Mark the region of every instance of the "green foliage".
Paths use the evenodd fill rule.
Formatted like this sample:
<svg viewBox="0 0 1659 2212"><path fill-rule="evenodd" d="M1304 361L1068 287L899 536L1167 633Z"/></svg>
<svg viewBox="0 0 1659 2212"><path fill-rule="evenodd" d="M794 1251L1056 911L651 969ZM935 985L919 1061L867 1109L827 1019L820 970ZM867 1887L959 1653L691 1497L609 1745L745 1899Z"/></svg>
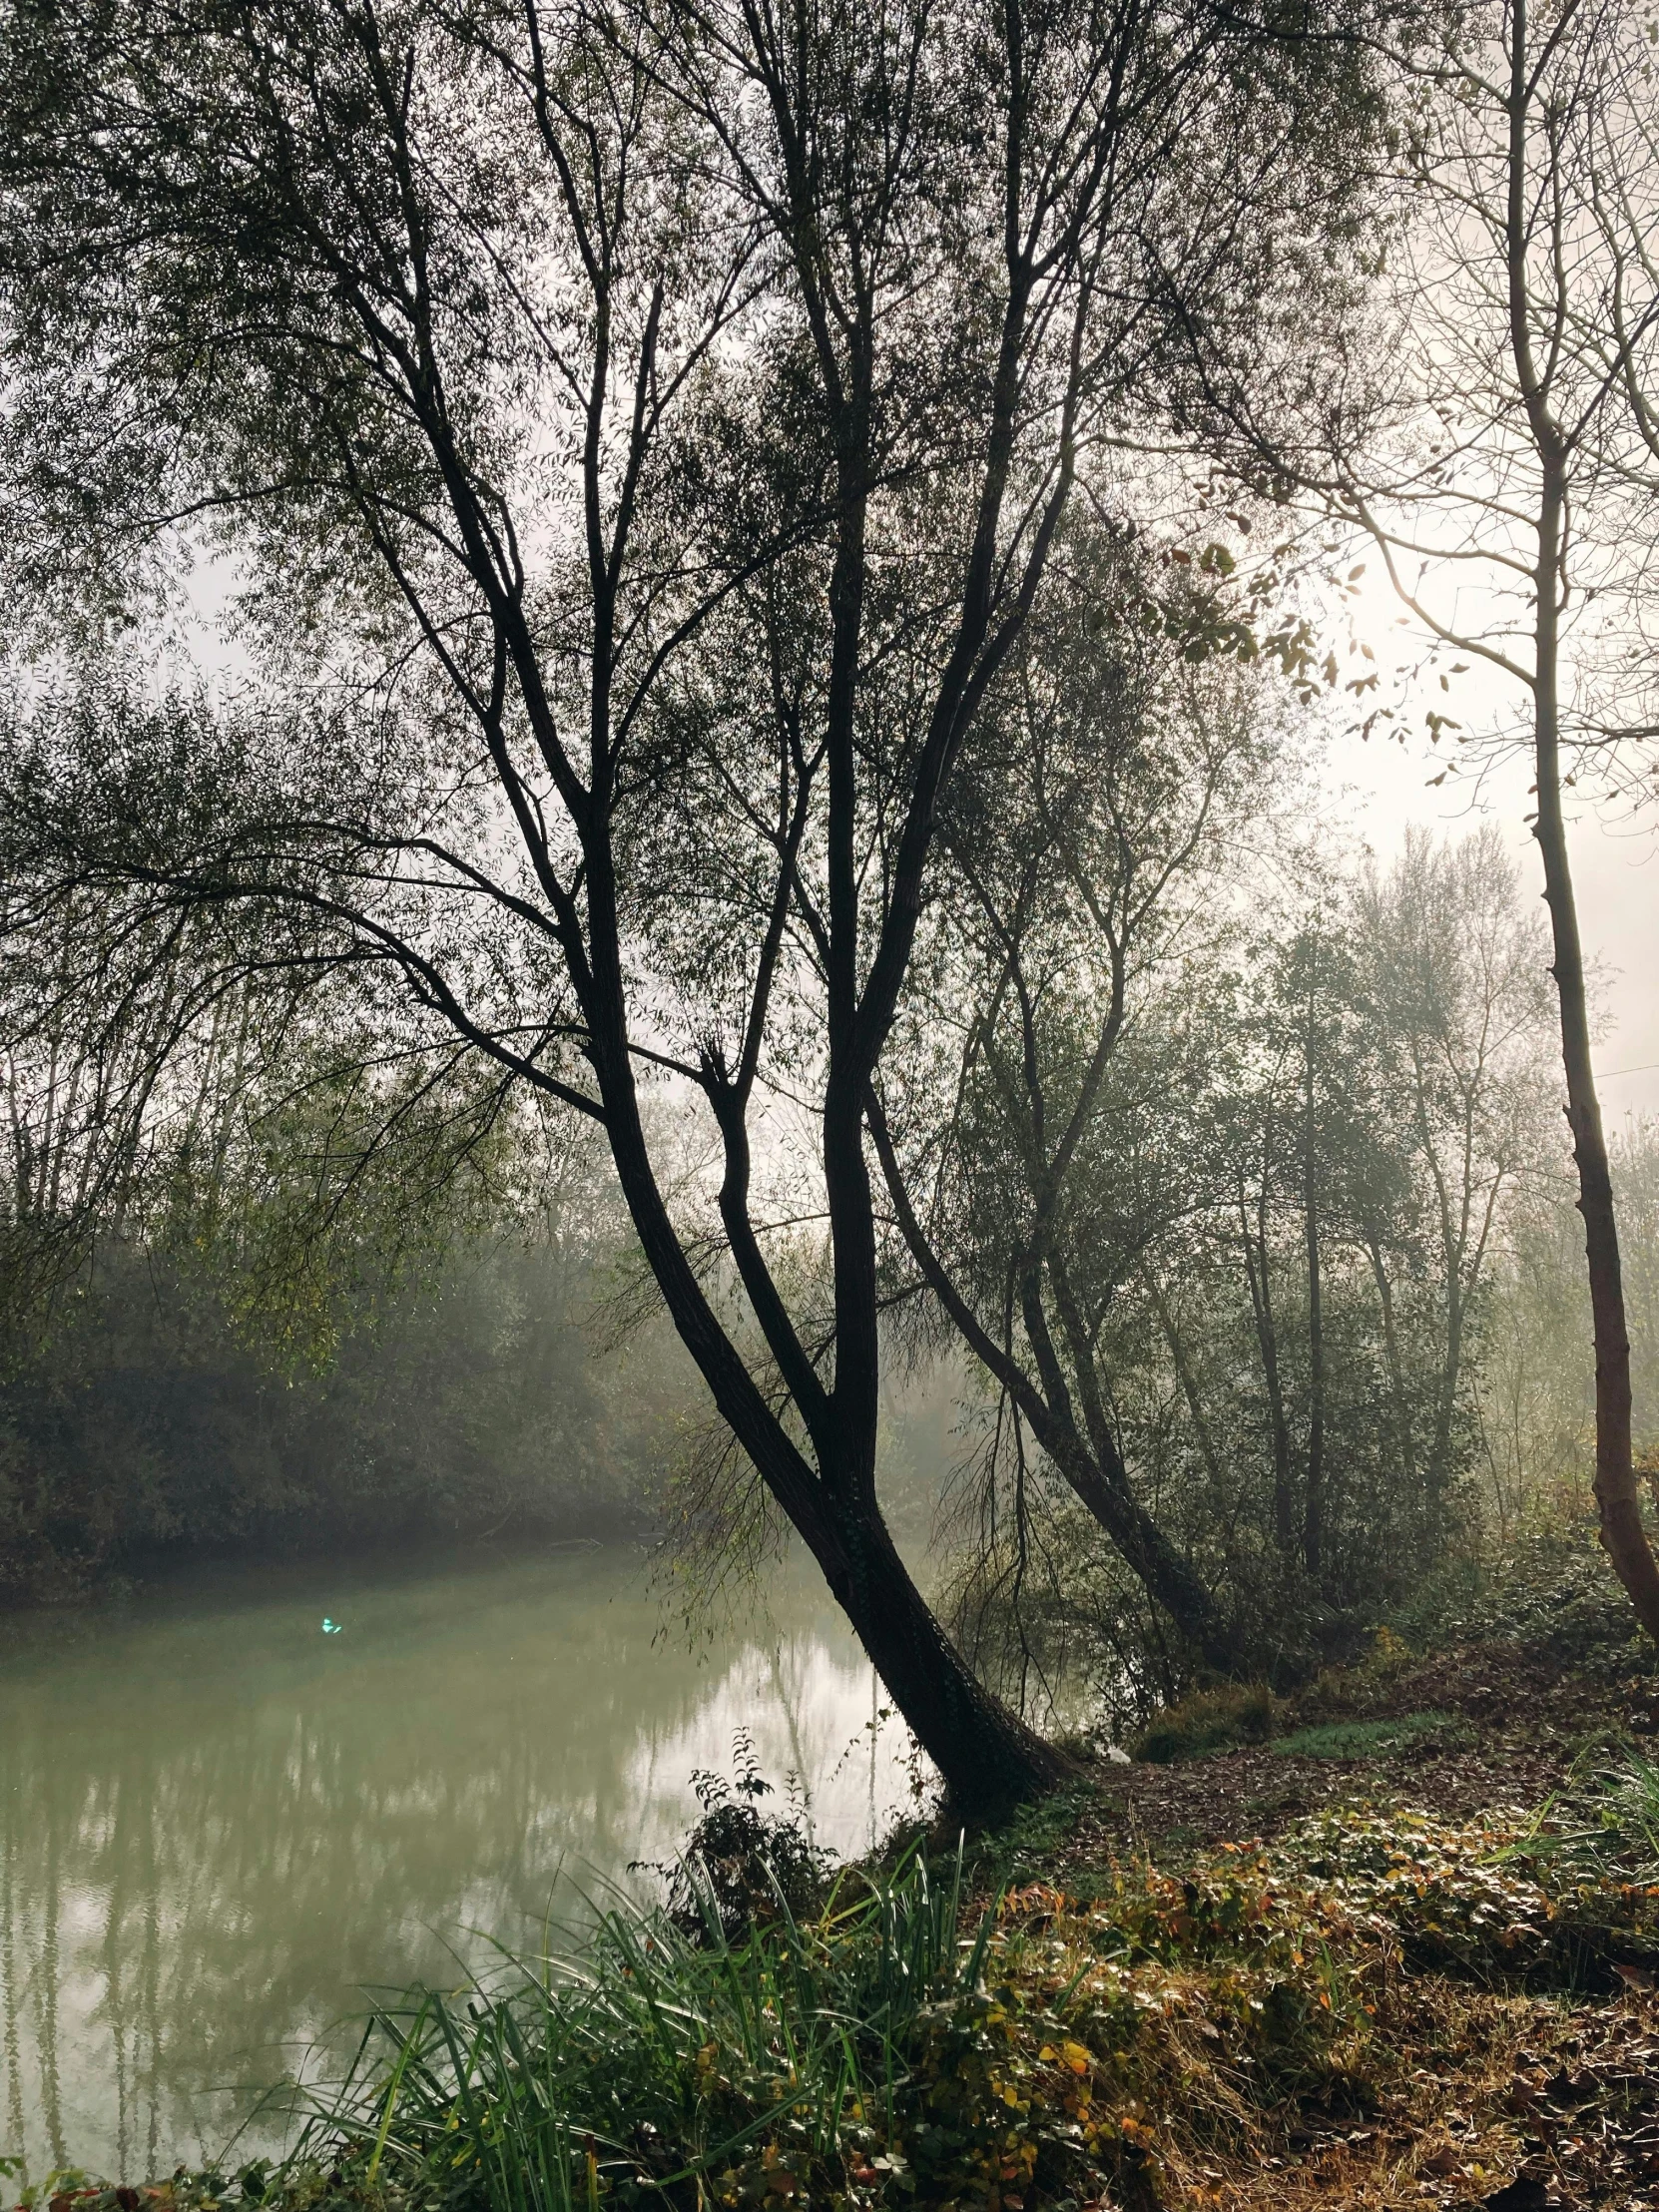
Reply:
<svg viewBox="0 0 1659 2212"><path fill-rule="evenodd" d="M1165 1708L1130 1744L1132 1758L1148 1763L1167 1764L1233 1748L1244 1743L1264 1743L1273 1733L1277 1707L1271 1691L1264 1683L1248 1687L1226 1685L1194 1694Z"/></svg>
<svg viewBox="0 0 1659 2212"><path fill-rule="evenodd" d="M731 2201L797 2192L830 2161L846 2184L867 2193L879 2176L873 2165L910 2071L904 2056L927 2007L971 1995L975 1972L958 1954L959 1877L935 1884L924 1861L913 1855L887 1880L844 1879L818 1922L802 1927L787 1914L730 1944L716 1920L690 1936L666 1916L611 1910L579 1962L520 1979L502 1995L479 1990L462 2010L437 1994L375 2021L385 2064L349 2085L321 2123L397 2178L449 2201L565 2207L599 2194L632 2204L667 2190L688 2202L707 2189ZM883 2188L899 2171L890 2159L878 2172Z"/></svg>
<svg viewBox="0 0 1659 2212"><path fill-rule="evenodd" d="M691 1402L686 1367L649 1319L625 1346L600 1351L587 1325L633 1254L630 1234L593 1135L572 1118L505 1100L498 1080L409 1034L368 1034L351 990L198 974L212 953L256 955L262 941L129 929L83 900L61 917L56 943L0 944L0 1056L13 1104L0 1151L0 1592L13 1597L70 1595L162 1557L541 1525L625 1524L647 1513L669 1431ZM54 974L44 1013L37 969ZM156 1025L173 1041L163 1068Z"/></svg>
<svg viewBox="0 0 1659 2212"><path fill-rule="evenodd" d="M1619 1761L1594 1773L1587 1798L1577 1802L1584 1817L1581 1826L1567 1828L1561 1849L1571 1863L1613 1873L1631 1885L1644 1888L1659 1884L1659 1766L1625 1746L1620 1747Z"/></svg>
<svg viewBox="0 0 1659 2212"><path fill-rule="evenodd" d="M1477 1643L1497 1640L1523 1642L1563 1667L1605 1682L1659 1672L1659 1650L1641 1631L1587 1514L1549 1513L1513 1543L1472 1603L1445 1624L1445 1634Z"/></svg>
<svg viewBox="0 0 1659 2212"><path fill-rule="evenodd" d="M1288 1756L1350 1760L1380 1759L1391 1756L1427 1739L1468 1733L1466 1725L1447 1715L1430 1711L1395 1719L1373 1721L1342 1721L1304 1728L1275 1741L1274 1753Z"/></svg>
<svg viewBox="0 0 1659 2212"><path fill-rule="evenodd" d="M453 1248L441 1264L410 1279L382 1281L356 1314L342 1316L332 1359L295 1373L235 1309L243 1281L235 1265L183 1267L154 1252L109 1250L50 1338L0 1385L0 1588L21 1596L73 1593L105 1574L196 1554L486 1531L507 1522L519 1531L629 1525L647 1515L669 1437L691 1398L683 1366L656 1325L621 1350L601 1350L586 1327L613 1260L604 1243L550 1226L529 1242L510 1230Z"/></svg>
<svg viewBox="0 0 1659 2212"><path fill-rule="evenodd" d="M676 1864L652 1867L668 1884L667 1916L672 1924L690 1942L736 1944L754 1928L809 1918L819 1906L829 1879L830 1855L813 1843L804 1807L793 1798L789 1814L762 1812L758 1801L774 1792L761 1774L749 1732L740 1728L734 1741L734 1779L707 1771L695 1771L691 1781L702 1811Z"/></svg>
<svg viewBox="0 0 1659 2212"><path fill-rule="evenodd" d="M940 1877L914 1849L885 1874L844 1874L812 1923L782 1915L738 1943L688 1938L664 1918L612 1911L578 1964L521 1978L507 1993L475 1992L464 2008L434 1994L374 2021L380 2056L315 2122L303 2155L343 2143L342 2167L386 2177L417 2201L567 2212L582 2202L858 2205L1056 2203L1104 2197L1149 2204L1163 2089L1182 2059L1204 2053L1205 2075L1190 2081L1182 2128L1191 2141L1227 2144L1249 2103L1328 2093L1350 2074L1341 2046L1363 2019L1367 1968L1336 1984L1331 1961L1305 1940L1293 1901L1273 1899L1251 1864L1222 1857L1193 1883L1124 1868L1112 1895L1085 1909L1042 1884L969 1908L958 1861Z"/></svg>

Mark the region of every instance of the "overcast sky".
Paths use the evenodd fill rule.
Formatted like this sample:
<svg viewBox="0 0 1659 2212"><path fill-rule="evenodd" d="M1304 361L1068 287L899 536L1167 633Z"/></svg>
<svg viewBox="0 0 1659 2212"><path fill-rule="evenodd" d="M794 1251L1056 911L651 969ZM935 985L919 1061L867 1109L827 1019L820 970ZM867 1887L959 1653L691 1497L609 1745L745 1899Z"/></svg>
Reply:
<svg viewBox="0 0 1659 2212"><path fill-rule="evenodd" d="M1596 806L1581 802L1569 808L1571 854L1586 956L1601 967L1599 999L1606 1018L1595 1054L1603 1112L1611 1136L1628 1112L1659 1113L1659 812L1650 806L1634 817L1629 804ZM1403 745L1391 739L1342 734L1330 739L1323 761L1326 793L1384 862L1399 847L1407 826L1417 823L1443 835L1491 819L1499 825L1520 867L1522 884L1541 896L1542 871L1526 820L1533 807L1531 761L1512 753L1482 775L1454 774L1436 788L1427 781L1446 766L1446 747L1433 752L1418 730ZM1466 691L1458 706L1472 728L1480 721L1483 703L1477 691Z"/></svg>

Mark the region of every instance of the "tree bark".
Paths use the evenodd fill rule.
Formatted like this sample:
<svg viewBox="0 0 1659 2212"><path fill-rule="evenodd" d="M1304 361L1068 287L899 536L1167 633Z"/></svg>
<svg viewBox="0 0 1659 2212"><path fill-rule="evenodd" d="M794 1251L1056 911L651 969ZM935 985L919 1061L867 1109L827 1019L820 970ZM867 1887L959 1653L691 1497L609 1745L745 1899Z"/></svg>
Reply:
<svg viewBox="0 0 1659 2212"><path fill-rule="evenodd" d="M625 1033L611 885L603 853L589 889L597 972L616 981L600 1000L593 1059L606 1107L612 1155L633 1223L676 1328L708 1384L722 1416L809 1547L900 1713L943 1779L950 1814L966 1822L990 1819L1053 1787L1069 1770L1067 1762L977 1681L928 1608L895 1549L881 1513L873 1484L873 1435L863 1432L861 1404L821 1398L812 1406L822 1478L809 1465L773 1412L732 1343L712 1314L663 1203L646 1147Z"/></svg>
<svg viewBox="0 0 1659 2212"><path fill-rule="evenodd" d="M1643 1525L1633 1461L1630 1357L1615 1204L1592 1063L1583 955L1562 811L1559 742L1559 617L1569 470L1569 451L1532 351L1528 281L1527 119L1533 92L1526 0L1512 0L1506 238L1511 352L1543 478L1536 528L1534 718L1538 840L1552 931L1569 1125L1578 1180L1591 1304L1595 1370L1596 1457L1594 1484L1603 1544L1643 1626L1659 1642L1659 1571Z"/></svg>
<svg viewBox="0 0 1659 2212"><path fill-rule="evenodd" d="M1384 1351L1402 1475L1408 1486L1414 1489L1416 1466L1412 1428L1399 1350L1391 1286L1382 1254L1381 1237L1375 1226L1368 1225L1365 1235L1382 1321Z"/></svg>
<svg viewBox="0 0 1659 2212"><path fill-rule="evenodd" d="M970 1823L993 1819L1062 1781L1072 1770L1070 1761L1034 1733L978 1681L917 1590L878 1512L837 1512L831 1542L816 1553L829 1585L902 1716L945 1779L947 1816Z"/></svg>
<svg viewBox="0 0 1659 2212"><path fill-rule="evenodd" d="M1316 1135L1315 1020L1315 983L1311 966L1309 989L1309 1016L1305 1052L1304 1200L1309 1308L1309 1428L1303 1536L1304 1561L1310 1577L1319 1577L1323 1562L1325 1509L1325 1346L1323 1330L1323 1292Z"/></svg>
<svg viewBox="0 0 1659 2212"><path fill-rule="evenodd" d="M1137 1496L1108 1415L1088 1339L1067 1270L1055 1254L1048 1266L1082 1403L1087 1444L1077 1426L1069 1388L1044 1315L1040 1275L1033 1269L1026 1278L1022 1308L1027 1336L1037 1363L1050 1432L1031 1424L1045 1450L1148 1590L1211 1667L1225 1674L1236 1670L1239 1657L1235 1641L1203 1581Z"/></svg>
<svg viewBox="0 0 1659 2212"><path fill-rule="evenodd" d="M1633 1465L1630 1355L1616 1215L1609 1161L1592 1067L1584 962L1562 811L1559 758L1557 577L1564 498L1563 472L1546 462L1546 487L1538 529L1535 743L1538 807L1536 829L1551 922L1567 1099L1566 1111L1577 1173L1592 1316L1596 1427L1594 1488L1602 1542L1643 1626L1659 1642L1659 1571L1642 1522L1638 1485Z"/></svg>
<svg viewBox="0 0 1659 2212"><path fill-rule="evenodd" d="M1240 1199L1242 1246L1269 1404L1274 1463L1274 1529L1276 1546L1283 1559L1292 1556L1296 1539L1289 1427L1285 1409L1275 1322L1272 1309L1266 1229L1266 1162L1257 1236L1253 1241L1241 1185Z"/></svg>

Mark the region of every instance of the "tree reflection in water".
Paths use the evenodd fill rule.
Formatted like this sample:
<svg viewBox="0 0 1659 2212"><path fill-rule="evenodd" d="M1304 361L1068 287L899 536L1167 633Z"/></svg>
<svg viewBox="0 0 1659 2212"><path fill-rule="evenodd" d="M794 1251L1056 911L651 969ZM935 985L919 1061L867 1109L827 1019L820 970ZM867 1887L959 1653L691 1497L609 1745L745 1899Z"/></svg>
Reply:
<svg viewBox="0 0 1659 2212"><path fill-rule="evenodd" d="M639 1556L620 1548L377 1572L312 1568L217 1575L183 1590L154 1589L121 1613L24 1621L9 1631L0 1696L0 1976L4 1984L5 2143L39 2175L67 2159L129 2179L218 2151L259 2090L324 2066L365 1986L425 1978L452 1985L492 1936L533 1948L548 1918L580 1919L585 1891L672 1850L694 1814L690 1770L728 1763L734 1728L750 1727L769 1775L805 1774L822 1840L854 1850L905 1798L897 1737L870 1749L871 1673L807 1577L782 1579L769 1622L689 1651L667 1638ZM270 2116L255 2124L260 2148L277 2131Z"/></svg>

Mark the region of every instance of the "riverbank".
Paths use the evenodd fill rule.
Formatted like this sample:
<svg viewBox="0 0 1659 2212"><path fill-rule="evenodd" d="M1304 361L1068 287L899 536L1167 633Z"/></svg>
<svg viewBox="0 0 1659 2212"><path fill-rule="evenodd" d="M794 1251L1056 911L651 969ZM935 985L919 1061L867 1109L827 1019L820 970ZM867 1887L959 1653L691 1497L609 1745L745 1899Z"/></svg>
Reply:
<svg viewBox="0 0 1659 2212"><path fill-rule="evenodd" d="M1325 1676L1293 1703L1213 1696L1164 1716L1140 1747L1162 1758L1101 1768L1003 1833L957 1850L935 1834L838 1875L817 1909L715 1943L631 1909L610 1914L574 1966L383 2013L356 2080L316 2119L288 2170L182 2177L149 2197L159 2212L257 2204L270 2212L593 2212L670 2205L678 2212L1083 2212L1087 2209L1479 2206L1490 2212L1659 2205L1659 1781L1641 1748L1655 1718L1653 1669L1590 1558L1549 1576L1548 1555L1429 1655L1382 1637L1361 1666ZM145 2198L64 2188L56 2212L138 2212Z"/></svg>

